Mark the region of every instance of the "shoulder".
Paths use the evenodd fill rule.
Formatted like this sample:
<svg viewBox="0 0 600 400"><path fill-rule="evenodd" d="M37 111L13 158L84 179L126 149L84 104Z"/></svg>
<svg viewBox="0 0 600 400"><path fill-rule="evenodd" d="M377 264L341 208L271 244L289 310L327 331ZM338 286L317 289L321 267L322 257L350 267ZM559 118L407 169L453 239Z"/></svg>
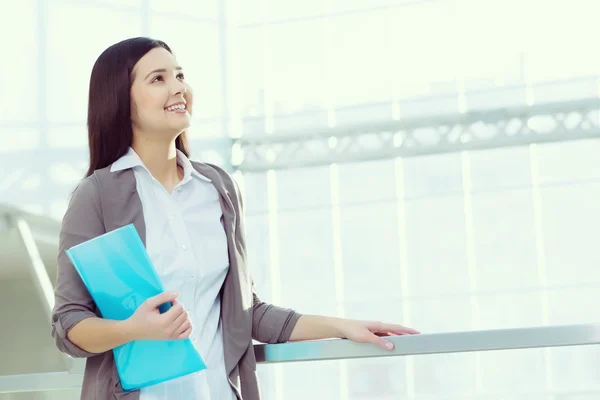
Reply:
<svg viewBox="0 0 600 400"><path fill-rule="evenodd" d="M110 173L110 166L105 168L94 171L94 173L87 177L83 179L79 182L72 195L72 199L79 198L83 198L88 199L99 196L101 186L100 182L106 180Z"/></svg>
<svg viewBox="0 0 600 400"><path fill-rule="evenodd" d="M115 175L115 172L111 172L111 168L112 164L108 166L97 170L91 175L95 177L95 178L98 183L105 180L111 176Z"/></svg>
<svg viewBox="0 0 600 400"><path fill-rule="evenodd" d="M200 171L205 168L209 168L213 170L219 178L222 183L228 191L234 191L236 194L239 193L239 187L237 182L233 176L227 171L221 167L214 164L198 162L189 160L196 170Z"/></svg>
<svg viewBox="0 0 600 400"><path fill-rule="evenodd" d="M98 181L96 176L93 174L81 180L73 192L71 198L70 202L71 204L83 201L84 202L96 201L100 193Z"/></svg>
<svg viewBox="0 0 600 400"><path fill-rule="evenodd" d="M74 234L79 237L89 230L94 232L98 230L96 227L101 224L102 216L100 196L101 191L98 185L97 179L93 174L81 180L71 195L65 213L62 218L61 235L61 243L67 234ZM70 246L74 243L68 242Z"/></svg>
<svg viewBox="0 0 600 400"><path fill-rule="evenodd" d="M62 255L62 250L70 248L84 241L105 233L105 229L101 197L102 191L99 185L97 176L93 174L81 180L71 195L67 208L62 218L59 243L59 248Z"/></svg>
<svg viewBox="0 0 600 400"><path fill-rule="evenodd" d="M205 163L193 161L192 163L196 165L204 166L208 167L212 169L218 174L220 178L225 180L228 181L233 181L233 179L232 175L223 168L218 166L219 165L209 163Z"/></svg>
<svg viewBox="0 0 600 400"><path fill-rule="evenodd" d="M82 203L87 206L99 206L103 186L101 182L105 182L110 176L110 166L95 171L93 174L81 180L72 193L69 203L69 207Z"/></svg>
<svg viewBox="0 0 600 400"><path fill-rule="evenodd" d="M232 199L237 204L241 207L243 206L243 199L241 191L238 183L234 177L228 172L223 168L213 164L208 163L204 163L190 160L194 168L199 172L207 168L208 168L212 171L211 175L215 175L219 179L212 184L218 185L222 185L229 194Z"/></svg>

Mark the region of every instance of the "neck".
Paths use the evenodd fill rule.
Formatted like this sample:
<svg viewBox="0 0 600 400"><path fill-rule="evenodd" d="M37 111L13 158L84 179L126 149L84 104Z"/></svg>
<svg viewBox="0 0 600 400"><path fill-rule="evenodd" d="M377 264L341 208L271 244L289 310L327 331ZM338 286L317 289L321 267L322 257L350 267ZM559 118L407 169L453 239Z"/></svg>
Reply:
<svg viewBox="0 0 600 400"><path fill-rule="evenodd" d="M158 142L152 141L136 140L135 136L131 147L139 156L154 178L160 182L164 187L173 187L179 183L181 179L176 157L176 148L175 139L169 142Z"/></svg>

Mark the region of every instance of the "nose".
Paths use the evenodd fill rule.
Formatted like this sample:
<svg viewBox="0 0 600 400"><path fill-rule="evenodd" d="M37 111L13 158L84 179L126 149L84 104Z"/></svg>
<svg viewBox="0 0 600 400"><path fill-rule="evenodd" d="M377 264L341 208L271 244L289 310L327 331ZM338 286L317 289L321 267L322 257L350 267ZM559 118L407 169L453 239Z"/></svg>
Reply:
<svg viewBox="0 0 600 400"><path fill-rule="evenodd" d="M178 80L175 80L172 86L172 93L175 95L184 95L187 91L186 87L183 83Z"/></svg>

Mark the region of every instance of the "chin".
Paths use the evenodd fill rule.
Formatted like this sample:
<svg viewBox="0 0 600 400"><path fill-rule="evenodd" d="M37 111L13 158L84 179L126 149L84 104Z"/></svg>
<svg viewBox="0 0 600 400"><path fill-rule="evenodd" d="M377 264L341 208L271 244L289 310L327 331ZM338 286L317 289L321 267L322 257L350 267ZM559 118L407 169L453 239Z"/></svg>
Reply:
<svg viewBox="0 0 600 400"><path fill-rule="evenodd" d="M172 130L178 133L178 134L187 129L191 126L190 125L189 120L187 123L173 124L172 123L169 127L171 131Z"/></svg>

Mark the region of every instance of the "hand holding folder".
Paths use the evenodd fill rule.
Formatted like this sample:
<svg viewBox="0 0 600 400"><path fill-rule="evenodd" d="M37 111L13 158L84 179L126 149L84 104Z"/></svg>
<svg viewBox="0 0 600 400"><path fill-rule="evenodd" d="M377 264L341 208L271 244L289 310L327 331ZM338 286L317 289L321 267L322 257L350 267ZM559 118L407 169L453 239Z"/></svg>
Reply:
<svg viewBox="0 0 600 400"><path fill-rule="evenodd" d="M164 292L156 296L150 298L140 305L135 312L129 319L130 324L129 329L133 328L133 336L136 339L157 340L167 340L184 339L190 336L192 329L191 322L183 306L179 302L175 300L178 295L176 292ZM167 311L161 311L161 308L166 309L169 307Z"/></svg>
<svg viewBox="0 0 600 400"><path fill-rule="evenodd" d="M149 258L144 246L134 226L130 224L65 250L99 309L103 318L115 320L125 320L131 317L144 301L164 291L161 281ZM136 340L113 349L116 366L124 390L135 390L206 369L204 361L189 339L177 340ZM162 314L170 308L170 303L166 303L158 307Z"/></svg>

